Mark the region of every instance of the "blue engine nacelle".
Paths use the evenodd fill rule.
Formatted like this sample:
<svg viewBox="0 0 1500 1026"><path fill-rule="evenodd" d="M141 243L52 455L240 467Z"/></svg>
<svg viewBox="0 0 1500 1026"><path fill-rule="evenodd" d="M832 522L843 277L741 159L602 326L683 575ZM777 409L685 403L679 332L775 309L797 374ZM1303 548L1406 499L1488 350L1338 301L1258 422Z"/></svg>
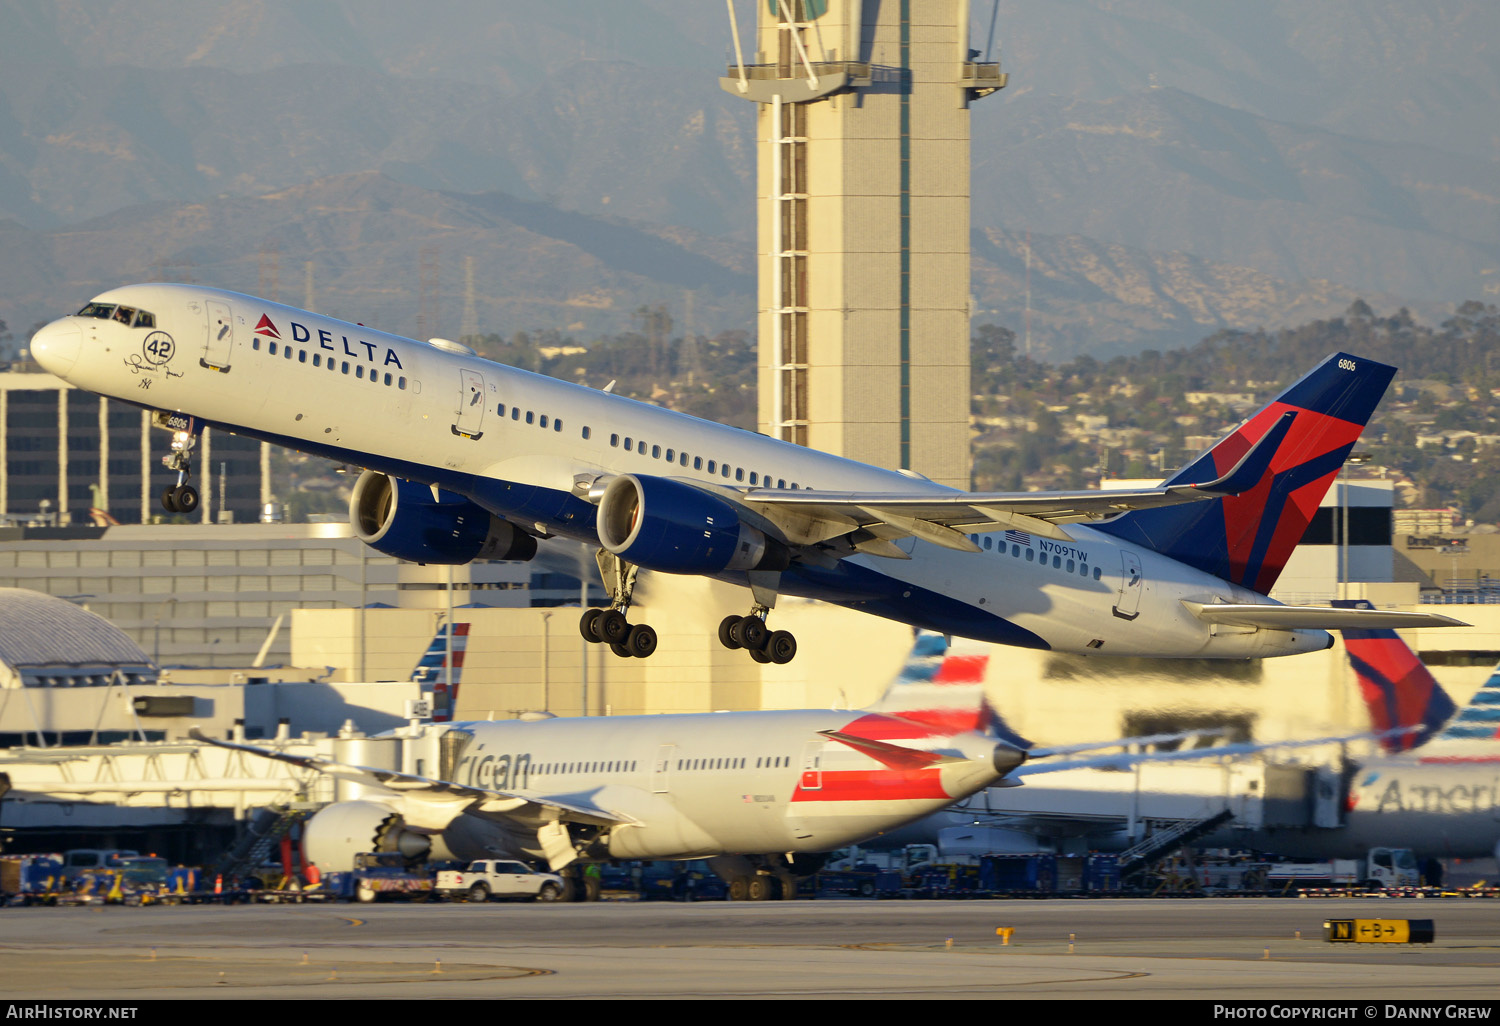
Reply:
<svg viewBox="0 0 1500 1026"><path fill-rule="evenodd" d="M360 539L382 553L413 562L446 565L466 564L476 559L529 561L536 553L536 539L469 500L450 492L439 491L436 499L432 488L369 470L358 478L350 499L350 521Z"/></svg>
<svg viewBox="0 0 1500 1026"><path fill-rule="evenodd" d="M730 501L709 491L666 478L624 474L608 481L598 505L597 531L601 544L616 556L647 569L671 573L710 574L728 570L785 570L791 557L784 544L743 522L739 512Z"/></svg>

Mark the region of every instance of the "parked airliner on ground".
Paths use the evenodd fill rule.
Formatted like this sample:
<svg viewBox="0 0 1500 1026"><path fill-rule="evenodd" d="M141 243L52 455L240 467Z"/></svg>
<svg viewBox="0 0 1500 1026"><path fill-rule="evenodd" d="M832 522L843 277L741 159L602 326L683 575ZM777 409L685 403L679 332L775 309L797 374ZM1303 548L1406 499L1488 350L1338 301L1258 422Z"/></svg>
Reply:
<svg viewBox="0 0 1500 1026"><path fill-rule="evenodd" d="M823 599L945 634L1031 648L1128 656L1254 658L1324 649L1339 625L1428 626L1457 622L1437 615L1282 606L1266 596L1395 372L1393 367L1336 353L1160 488L1056 493L970 493L484 360L457 342L414 341L236 293L187 285L155 284L115 288L35 334L31 353L47 370L80 387L153 410L176 435L167 462L180 476L162 498L167 509L191 513L199 499L189 480L193 443L206 425L364 467L351 499L351 518L363 540L385 553L418 562L459 564L477 558L528 559L539 537L562 536L595 545L611 608L585 612L580 630L622 655L647 656L657 647L654 630L627 620L637 569L712 576L750 588L751 610L720 623L719 640L763 662L791 660L797 641L765 623L780 593Z"/></svg>
<svg viewBox="0 0 1500 1026"><path fill-rule="evenodd" d="M1025 753L998 736L983 693L984 655L948 656L942 637L921 636L909 662L878 703L863 711L806 710L559 719L543 714L520 720L433 725L423 737L436 777L382 771L193 735L198 740L284 761L359 784L365 796L325 806L306 825L303 854L323 871L349 868L358 852L398 851L410 858L513 858L544 861L554 870L571 871L572 863L614 859L679 859L731 856L731 894L754 899L768 898L779 881L783 896L791 897L790 875L802 868L796 857L829 851L922 817L1005 777L1025 760Z"/></svg>
<svg viewBox="0 0 1500 1026"><path fill-rule="evenodd" d="M1500 858L1500 665L1456 716L1454 703L1409 646L1390 630L1344 630L1346 649L1383 754L1319 773L1317 786L1329 788L1319 801L1331 814L1322 825L1259 826L1234 821L1195 842L1202 846L1248 847L1284 855L1329 858L1360 858L1377 845L1410 848L1423 858ZM982 843L1028 851L1070 842L1074 847L1119 848L1139 840L1126 827L1136 818L1141 789L1149 792L1152 819L1178 818L1204 820L1226 808L1242 815L1242 803L1261 796L1232 789L1226 774L1223 791L1172 791L1173 777L1155 776L1146 784L1116 770L1148 762L1214 759L1271 748L1323 745L1342 739L1325 738L1291 744L1235 744L1146 756L1131 754L1039 763L1048 752L1012 737L1033 759L1004 782L1016 784L1033 769L1053 772L1082 767L1030 787L989 789L885 839L889 843L931 842L971 834ZM1370 609L1362 599L1345 604Z"/></svg>

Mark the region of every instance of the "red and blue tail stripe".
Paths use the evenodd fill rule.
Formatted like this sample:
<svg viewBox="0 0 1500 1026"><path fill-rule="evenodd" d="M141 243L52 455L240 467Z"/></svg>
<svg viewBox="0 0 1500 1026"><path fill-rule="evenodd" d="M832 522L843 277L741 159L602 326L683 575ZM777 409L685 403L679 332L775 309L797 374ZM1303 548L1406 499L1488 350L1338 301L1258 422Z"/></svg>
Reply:
<svg viewBox="0 0 1500 1026"><path fill-rule="evenodd" d="M1380 744L1387 753L1409 751L1422 745L1450 720L1456 710L1455 704L1408 645L1391 630L1343 629L1341 633L1375 731L1385 732L1408 728L1418 728L1405 733L1381 737ZM1371 609L1375 607L1365 600L1334 600L1335 607Z"/></svg>
<svg viewBox="0 0 1500 1026"><path fill-rule="evenodd" d="M1288 412L1295 414L1258 482L1240 494L1202 502L1134 511L1098 526L1102 531L1263 594L1272 588L1394 375L1395 367L1337 352L1170 480L1168 484L1190 484L1216 480L1229 472L1261 438L1279 427Z"/></svg>

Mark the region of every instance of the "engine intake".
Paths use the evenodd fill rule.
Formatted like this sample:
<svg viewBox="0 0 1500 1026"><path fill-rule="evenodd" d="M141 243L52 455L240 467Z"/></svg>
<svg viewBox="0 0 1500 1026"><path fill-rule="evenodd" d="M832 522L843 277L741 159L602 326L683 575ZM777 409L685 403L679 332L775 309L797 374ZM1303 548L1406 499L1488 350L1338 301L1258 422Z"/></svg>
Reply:
<svg viewBox="0 0 1500 1026"><path fill-rule="evenodd" d="M609 551L641 567L662 572L700 574L732 570L784 570L790 563L790 553L784 544L742 521L739 511L727 499L691 485L659 477L627 474L610 479L599 501L596 529L601 543Z"/></svg>
<svg viewBox="0 0 1500 1026"><path fill-rule="evenodd" d="M416 563L458 565L481 559L526 561L533 557L537 549L535 538L462 496L439 490L435 500L432 488L366 469L357 480L350 499L350 521L360 539L382 553Z"/></svg>
<svg viewBox="0 0 1500 1026"><path fill-rule="evenodd" d="M426 857L431 847L430 837L409 828L400 813L388 806L374 801L362 800L334 803L317 812L306 824L303 837L303 848L306 858L325 872L352 870L356 855L367 852L399 852L408 862L416 862Z"/></svg>

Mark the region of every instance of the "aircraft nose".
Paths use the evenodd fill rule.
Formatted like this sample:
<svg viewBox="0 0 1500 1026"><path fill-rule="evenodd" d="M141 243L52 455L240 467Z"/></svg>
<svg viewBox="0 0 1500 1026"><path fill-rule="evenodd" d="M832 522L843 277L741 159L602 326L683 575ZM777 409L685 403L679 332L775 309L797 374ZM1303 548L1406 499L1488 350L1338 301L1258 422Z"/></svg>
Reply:
<svg viewBox="0 0 1500 1026"><path fill-rule="evenodd" d="M31 348L32 356L46 371L64 378L73 367L80 352L82 343L81 331L77 325L68 320L59 320L44 326L32 337Z"/></svg>

